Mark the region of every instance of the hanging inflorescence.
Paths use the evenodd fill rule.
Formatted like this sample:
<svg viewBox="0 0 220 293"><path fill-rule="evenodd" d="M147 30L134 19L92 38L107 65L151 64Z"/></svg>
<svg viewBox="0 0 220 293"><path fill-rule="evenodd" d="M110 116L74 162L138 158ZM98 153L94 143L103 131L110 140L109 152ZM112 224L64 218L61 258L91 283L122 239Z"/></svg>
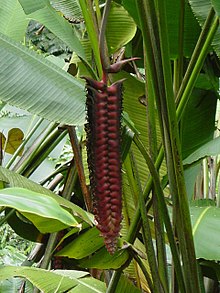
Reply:
<svg viewBox="0 0 220 293"><path fill-rule="evenodd" d="M85 78L87 91L87 108L88 122L86 126L87 138L88 162L90 173L90 181L93 200L95 218L97 222L97 227L100 231L105 243L107 250L112 254L117 248L117 243L120 230L120 225L122 217L122 187L121 164L121 122L122 100L122 81L119 81L109 86L103 81L98 82L89 78Z"/></svg>

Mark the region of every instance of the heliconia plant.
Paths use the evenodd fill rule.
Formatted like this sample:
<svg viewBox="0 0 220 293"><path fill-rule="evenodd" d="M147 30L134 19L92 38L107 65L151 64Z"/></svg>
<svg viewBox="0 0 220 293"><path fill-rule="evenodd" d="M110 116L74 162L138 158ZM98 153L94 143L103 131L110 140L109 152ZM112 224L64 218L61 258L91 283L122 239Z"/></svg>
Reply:
<svg viewBox="0 0 220 293"><path fill-rule="evenodd" d="M5 292L9 285L8 278L15 277L25 278L42 292L82 292L119 293L135 292L174 293L217 292L219 280L219 246L220 196L219 187L213 184L213 177L219 178L219 139L213 140L215 125L219 83L219 59L220 53L219 23L220 7L217 0L114 0L56 0L52 1L44 0L10 0L3 4L0 13L0 50L1 68L0 91L2 101L31 112L42 117L31 129L23 131L25 137L19 138L10 134L7 123L0 119L1 144L0 191L1 224L7 222L18 235L30 241L41 243L30 257L17 267L2 265L0 269L0 291ZM22 25L25 32L27 19L37 20L39 26L36 37L47 29L69 47L70 51L65 59L67 73L49 60L57 62L58 58L45 59L44 53L38 54L15 41L23 39L24 32L19 34L17 28ZM68 158L55 160L51 173L45 171L44 163L55 147L68 134ZM7 144L15 148L18 140L22 143L6 165L5 155L8 151ZM200 201L193 202L195 198L211 197L214 206L198 207ZM204 175L202 179L200 159L216 154L216 172L214 172L213 156L203 167ZM23 292L30 291L27 284L16 285L16 291ZM41 179L34 177L38 183L31 182L28 177L36 175L35 170L41 175ZM130 56L140 56L139 62L128 64L120 71L123 64L137 59ZM11 11L16 11L16 26L11 21ZM84 136L84 124L87 136L85 144ZM40 268L30 267L35 262ZM200 200L206 205L208 201Z"/></svg>
<svg viewBox="0 0 220 293"><path fill-rule="evenodd" d="M88 124L86 124L88 156L88 164L90 171L90 177L91 189L94 200L94 212L97 223L97 227L101 232L101 234L104 238L105 245L110 253L114 253L117 247L117 239L120 230L122 203L122 187L121 164L121 122L122 100L122 80L108 87L104 81L96 82L88 78L86 79L87 85L87 102Z"/></svg>
<svg viewBox="0 0 220 293"><path fill-rule="evenodd" d="M121 159L121 116L122 112L123 80L120 80L108 86L108 72L118 72L123 64L138 58L132 58L119 62L109 66L108 71L103 67L103 76L101 81L94 80L88 77L84 77L86 81L87 97L87 114L88 122L85 127L87 135L88 166L90 171L90 177L91 191L93 198L93 210L97 223L97 227L100 231L105 243L107 249L111 254L115 252L117 248L117 242L120 230L120 225L122 218L122 179L121 170L122 166Z"/></svg>

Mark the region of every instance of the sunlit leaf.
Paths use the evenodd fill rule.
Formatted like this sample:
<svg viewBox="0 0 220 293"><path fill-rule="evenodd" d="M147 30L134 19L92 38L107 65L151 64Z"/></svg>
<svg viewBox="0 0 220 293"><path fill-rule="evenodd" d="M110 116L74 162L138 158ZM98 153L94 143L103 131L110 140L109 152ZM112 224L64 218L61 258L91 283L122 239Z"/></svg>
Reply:
<svg viewBox="0 0 220 293"><path fill-rule="evenodd" d="M28 219L38 228L40 232L45 233L58 231L70 226L77 226L78 222L74 218L72 215L62 208L60 206L53 198L26 189L20 188L7 188L0 191L0 206L9 207L15 209Z"/></svg>
<svg viewBox="0 0 220 293"><path fill-rule="evenodd" d="M210 260L220 260L220 252L219 248L220 238L220 209L216 207L211 206L201 207L196 207L194 206L190 208L194 240L196 253L197 258L202 258Z"/></svg>
<svg viewBox="0 0 220 293"><path fill-rule="evenodd" d="M66 256L70 258L80 259L90 255L103 246L104 246L103 238L100 236L100 232L94 227L81 234L74 240L70 243L68 244L61 250L55 255L60 256Z"/></svg>
<svg viewBox="0 0 220 293"><path fill-rule="evenodd" d="M78 20L82 20L83 18L82 13L78 0L52 0L51 3L52 6L57 10L62 12L66 18L67 18L72 21Z"/></svg>
<svg viewBox="0 0 220 293"><path fill-rule="evenodd" d="M51 197L55 200L62 206L69 210L73 215L88 223L92 226L94 219L93 215L87 212L78 206L67 200L55 194L51 191L32 181L31 180L24 177L17 173L7 169L0 166L0 180L6 183L11 187L19 187L27 189L38 193L47 195L47 196Z"/></svg>
<svg viewBox="0 0 220 293"><path fill-rule="evenodd" d="M54 122L61 122L67 124L83 124L85 120L85 95L83 82L73 77L38 54L15 42L0 33L0 61L1 65L0 72L0 95L2 101L26 110Z"/></svg>
<svg viewBox="0 0 220 293"><path fill-rule="evenodd" d="M25 14L21 6L17 0L8 0L6 1L0 0L1 9L0 10L0 32L8 36L17 41L23 41L29 20L27 19Z"/></svg>
<svg viewBox="0 0 220 293"><path fill-rule="evenodd" d="M21 144L23 140L24 136L24 133L20 130L22 129L17 128L13 128L8 132L8 136L6 146L5 151L10 154L14 154L14 153ZM20 156L22 153L22 149L19 154Z"/></svg>
<svg viewBox="0 0 220 293"><path fill-rule="evenodd" d="M81 57L84 58L84 53L83 48L71 25L58 13L56 11L50 4L49 0L42 0L38 1L32 0L19 0L24 10L30 19L34 19L44 25L60 39L64 42L75 52Z"/></svg>
<svg viewBox="0 0 220 293"><path fill-rule="evenodd" d="M24 278L28 280L42 292L46 293L63 292L70 292L69 290L72 289L71 292L77 292L104 293L106 290L105 284L100 281L90 277L88 277L88 273L84 272L70 270L68 271L63 270L47 271L42 269L30 267L23 267L5 266L0 268L0 280L8 279L14 277L19 277ZM78 291L78 286L80 287L81 291Z"/></svg>
<svg viewBox="0 0 220 293"><path fill-rule="evenodd" d="M213 6L212 5L212 1L210 0L189 0L189 2L194 13L199 22L200 26L204 25L206 19L209 13ZM218 56L220 56L220 28L218 27L217 31L214 37L212 44ZM217 7L216 4L218 1L215 2L214 0L215 8L219 9L218 8L219 6L219 3Z"/></svg>
<svg viewBox="0 0 220 293"><path fill-rule="evenodd" d="M2 150L4 149L6 138L4 134L0 132L0 143Z"/></svg>
<svg viewBox="0 0 220 293"><path fill-rule="evenodd" d="M121 267L128 259L129 255L127 251L125 250L120 250L115 252L114 255L110 255L106 249L105 246L91 256L78 261L78 264L82 267L92 268L103 269L117 269Z"/></svg>
<svg viewBox="0 0 220 293"><path fill-rule="evenodd" d="M136 32L136 25L133 20L132 18L123 7L113 2L112 3L112 4L108 19L106 30L106 36L108 45L111 52L115 52L129 42L134 36Z"/></svg>

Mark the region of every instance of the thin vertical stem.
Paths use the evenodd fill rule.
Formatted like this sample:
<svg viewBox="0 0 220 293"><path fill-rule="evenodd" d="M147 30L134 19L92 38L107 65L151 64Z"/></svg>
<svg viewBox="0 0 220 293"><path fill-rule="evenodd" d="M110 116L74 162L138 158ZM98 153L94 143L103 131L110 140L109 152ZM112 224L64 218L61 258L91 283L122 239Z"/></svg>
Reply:
<svg viewBox="0 0 220 293"><path fill-rule="evenodd" d="M81 7L83 15L86 25L86 27L91 44L93 50L95 61L97 67L99 78L103 77L102 76L102 67L100 55L99 46L99 39L98 34L99 36L99 30L97 26L96 20L94 18L94 13L92 5L90 0L79 0L79 3Z"/></svg>
<svg viewBox="0 0 220 293"><path fill-rule="evenodd" d="M183 75L183 69L184 49L184 29L185 9L185 0L179 0L180 2L180 7L179 12L180 10L179 19L179 23L178 42L178 58L174 62L176 69L174 72L174 93L176 94L178 91L182 81Z"/></svg>
<svg viewBox="0 0 220 293"><path fill-rule="evenodd" d="M150 226L148 217L145 205L145 202L141 185L139 178L138 172L135 160L131 152L131 158L133 165L133 170L135 177L137 186L138 194L138 201L140 206L140 210L142 223L142 233L149 265L151 272L153 283L154 291L152 292L162 292L161 290L161 286L159 278L158 266L157 262L154 248L152 238Z"/></svg>
<svg viewBox="0 0 220 293"><path fill-rule="evenodd" d="M68 127L68 128L70 139L70 140L72 147L77 170L78 172L79 179L82 190L83 195L85 203L89 212L90 211L92 210L92 204L91 199L88 188L86 184L86 180L85 176L84 169L82 161L82 157L80 151L80 149L77 136L76 134L75 127L71 126Z"/></svg>

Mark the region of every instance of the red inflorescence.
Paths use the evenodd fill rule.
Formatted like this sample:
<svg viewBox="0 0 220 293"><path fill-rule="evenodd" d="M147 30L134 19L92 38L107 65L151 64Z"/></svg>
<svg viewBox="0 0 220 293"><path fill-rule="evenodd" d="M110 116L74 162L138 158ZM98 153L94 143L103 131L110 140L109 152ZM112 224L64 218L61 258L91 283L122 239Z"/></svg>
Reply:
<svg viewBox="0 0 220 293"><path fill-rule="evenodd" d="M117 243L120 230L122 203L122 186L120 149L121 143L121 121L122 99L122 81L117 82L108 87L103 81L99 82L85 77L87 84L87 108L88 122L86 126L87 138L88 162L90 173L91 190L93 197L95 218L97 222L97 227L103 236L106 247L109 253L113 254L117 248Z"/></svg>

